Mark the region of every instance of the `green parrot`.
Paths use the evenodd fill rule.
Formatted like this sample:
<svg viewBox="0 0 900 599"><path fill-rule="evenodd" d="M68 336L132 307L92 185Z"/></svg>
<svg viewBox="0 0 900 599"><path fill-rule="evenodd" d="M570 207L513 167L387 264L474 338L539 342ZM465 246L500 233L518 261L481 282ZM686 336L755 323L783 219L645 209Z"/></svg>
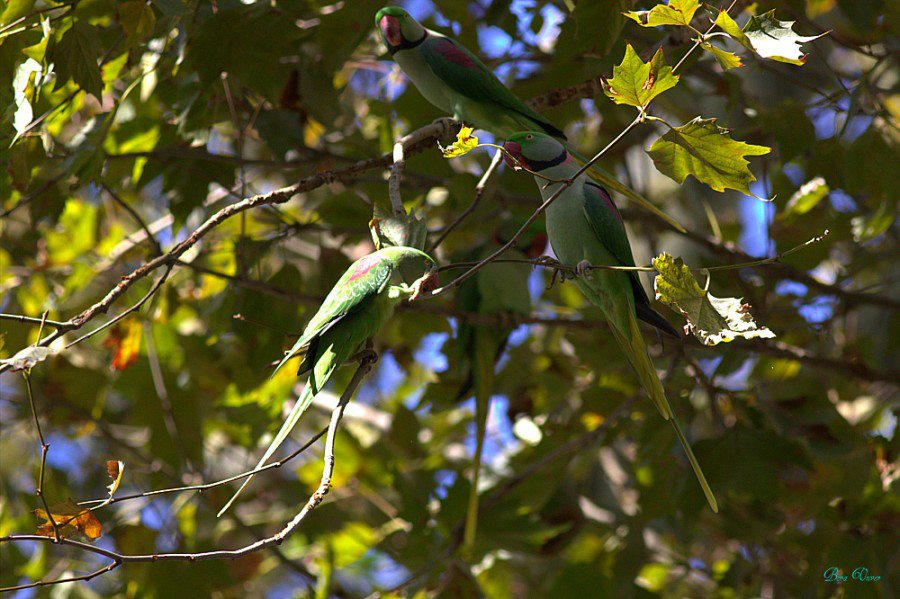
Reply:
<svg viewBox="0 0 900 599"><path fill-rule="evenodd" d="M560 262L575 269L577 285L589 301L600 308L609 322L611 331L626 357L636 371L642 385L664 418L671 421L712 510L718 512L716 500L672 410L650 358L637 321L643 320L665 333L677 337L678 333L661 315L654 311L635 271L589 270L588 265L635 266L634 259L621 216L606 190L580 174L546 209L546 227L551 246ZM539 132L521 132L511 136L504 145L508 154L526 168L552 180L561 181L573 178L580 168L564 146L552 137ZM562 183L550 183L539 177L535 177L544 202L553 195ZM515 167L513 160L507 157L508 164Z"/></svg>
<svg viewBox="0 0 900 599"><path fill-rule="evenodd" d="M277 366L273 374L295 356L304 355L296 375L310 374L307 385L273 440L256 467L262 467L286 439L319 390L325 386L336 369L351 358L368 339L375 335L391 316L395 308L405 299L414 299L421 293L436 289L439 282L434 260L419 249L400 246L389 246L361 258L351 264L326 297L319 309L307 325L303 333ZM224 513L252 479L251 474L218 514Z"/></svg>
<svg viewBox="0 0 900 599"><path fill-rule="evenodd" d="M528 278L531 268L526 264L496 262L465 281L457 293L457 308L466 312L500 317L500 325L471 324L461 319L457 331L457 344L460 366L467 376L459 395L460 399L475 393L475 419L476 444L473 461L473 470L463 546L470 549L474 543L478 514L478 487L487 421L490 410L490 400L493 393L495 368L516 325L503 322L503 315L529 315L531 311L531 299L528 287ZM542 231L533 235L530 240L520 240L520 245L526 252L510 251L504 257L524 259L541 255L547 243L547 236ZM487 257L503 245L509 236L502 228L495 233L493 243L469 253L466 260L477 262Z"/></svg>
<svg viewBox="0 0 900 599"><path fill-rule="evenodd" d="M381 8L376 14L376 25L390 54L422 95L432 104L461 122L490 132L504 140L518 131L529 130L539 131L565 141L566 135L546 119L530 108L501 82L480 59L455 40L422 26L404 9L394 6ZM591 177L669 222L683 233L683 227L645 198L618 180L595 164L589 171ZM573 156L583 164L588 160L570 149Z"/></svg>

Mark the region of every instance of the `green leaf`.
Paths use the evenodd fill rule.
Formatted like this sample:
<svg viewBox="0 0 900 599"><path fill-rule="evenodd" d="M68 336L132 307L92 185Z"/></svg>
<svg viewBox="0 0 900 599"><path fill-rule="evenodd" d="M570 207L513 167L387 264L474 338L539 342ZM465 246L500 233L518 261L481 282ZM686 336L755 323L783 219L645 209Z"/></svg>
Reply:
<svg viewBox="0 0 900 599"><path fill-rule="evenodd" d="M807 43L816 39L822 35L812 36L800 36L792 30L793 21L780 21L774 18L774 9L761 15L753 15L743 29L743 41L726 30L735 39L762 57L795 65L805 64L806 56L800 49L801 44Z"/></svg>
<svg viewBox="0 0 900 599"><path fill-rule="evenodd" d="M893 197L885 197L881 202L875 211L865 216L858 216L853 218L851 222L851 228L855 242L865 242L885 232L894 223L896 215L896 199Z"/></svg>
<svg viewBox="0 0 900 599"><path fill-rule="evenodd" d="M377 250L388 246L404 246L424 249L427 233L425 220L415 214L406 214L402 216L395 216L383 210L376 205L373 217L369 224L370 230Z"/></svg>
<svg viewBox="0 0 900 599"><path fill-rule="evenodd" d="M142 0L130 0L121 4L118 8L118 19L125 33L128 45L133 46L139 43L148 37L153 33L156 23L156 17L152 7Z"/></svg>
<svg viewBox="0 0 900 599"><path fill-rule="evenodd" d="M55 89L59 88L65 83L72 80L88 93L93 94L99 101L102 90L102 78L98 61L101 51L97 29L88 23L79 20L74 23L71 28L67 30L53 52L53 61L56 66L58 77Z"/></svg>
<svg viewBox="0 0 900 599"><path fill-rule="evenodd" d="M645 107L658 95L678 84L679 77L672 74L672 68L666 64L663 50L659 49L649 63L644 63L629 43L621 64L613 68L613 77L604 82L604 93L617 104L625 104L637 107Z"/></svg>
<svg viewBox="0 0 900 599"><path fill-rule="evenodd" d="M742 303L739 298L717 298L701 288L681 258L676 259L664 252L653 260L653 265L660 274L653 280L657 299L677 310L687 318L686 331L692 334L705 345L712 346L738 338L772 338L776 335L765 327L758 326L749 313L750 305Z"/></svg>
<svg viewBox="0 0 900 599"><path fill-rule="evenodd" d="M782 214L783 217L802 215L814 208L830 191L828 185L822 177L816 177L805 184L790 198Z"/></svg>
<svg viewBox="0 0 900 599"><path fill-rule="evenodd" d="M726 70L742 67L743 64L740 58L735 54L712 44L708 42L702 42L701 47L706 51L712 54L723 69Z"/></svg>
<svg viewBox="0 0 900 599"><path fill-rule="evenodd" d="M623 14L644 27L653 27L663 25L688 26L700 5L699 0L669 0L668 5L658 4L648 11L630 11Z"/></svg>
<svg viewBox="0 0 900 599"><path fill-rule="evenodd" d="M653 143L648 151L658 170L681 184L689 174L716 190L721 192L728 188L750 195L749 184L756 179L747 167L748 163L744 156L757 156L769 153L771 148L733 140L729 135L729 130L719 127L714 119L705 119L698 117L684 125L672 128Z"/></svg>
<svg viewBox="0 0 900 599"><path fill-rule="evenodd" d="M720 10L714 23L736 41L748 49L753 50L751 43L738 24L731 17L726 10Z"/></svg>

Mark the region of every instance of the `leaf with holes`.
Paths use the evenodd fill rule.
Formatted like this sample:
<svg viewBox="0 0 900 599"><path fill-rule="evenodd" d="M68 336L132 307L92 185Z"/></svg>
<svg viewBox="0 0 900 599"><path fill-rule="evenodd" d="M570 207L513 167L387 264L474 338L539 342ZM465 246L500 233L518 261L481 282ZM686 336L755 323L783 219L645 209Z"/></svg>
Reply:
<svg viewBox="0 0 900 599"><path fill-rule="evenodd" d="M648 11L634 11L624 12L625 16L633 20L643 27L653 27L663 25L685 26L689 25L700 4L699 0L669 0L668 4L658 4Z"/></svg>
<svg viewBox="0 0 900 599"><path fill-rule="evenodd" d="M714 119L705 119L698 117L684 125L673 128L653 143L648 151L658 170L681 184L689 174L719 192L729 188L752 196L748 185L756 179L747 167L749 163L743 156L766 155L772 148L750 144L732 139L729 130L719 127Z"/></svg>
<svg viewBox="0 0 900 599"><path fill-rule="evenodd" d="M740 298L717 298L701 287L681 258L675 259L669 254L665 252L653 259L653 265L659 273L654 280L656 299L672 307L687 318L686 332L692 334L705 345L712 346L738 338L772 338L776 335L765 327L759 326L749 312L750 306L741 302Z"/></svg>
<svg viewBox="0 0 900 599"><path fill-rule="evenodd" d="M36 534L51 537L55 536L53 523L55 523L61 537L68 538L73 536L86 538L92 541L100 537L102 530L101 524L89 509L80 507L73 500L69 499L63 502L50 506L50 517L44 509L33 510L33 514L38 518L45 521L37 529Z"/></svg>
<svg viewBox="0 0 900 599"><path fill-rule="evenodd" d="M457 135L457 139L450 146L446 147L439 146L445 158L450 158L465 155L478 146L478 138L472 135L473 129L463 125Z"/></svg>
<svg viewBox="0 0 900 599"><path fill-rule="evenodd" d="M679 77L672 73L672 68L666 64L663 50L659 49L649 62L644 63L630 44L627 44L622 62L613 68L613 77L603 82L604 93L617 104L625 104L637 107L645 107L658 95L678 84Z"/></svg>

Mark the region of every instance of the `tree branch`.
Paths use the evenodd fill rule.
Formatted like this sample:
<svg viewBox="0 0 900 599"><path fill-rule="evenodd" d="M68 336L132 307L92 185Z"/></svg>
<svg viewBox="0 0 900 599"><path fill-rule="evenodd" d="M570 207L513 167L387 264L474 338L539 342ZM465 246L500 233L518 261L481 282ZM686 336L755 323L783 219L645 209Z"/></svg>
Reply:
<svg viewBox="0 0 900 599"><path fill-rule="evenodd" d="M0 543L33 541L40 542L48 542L77 548L110 559L111 563L100 569L80 577L75 577L74 580L85 580L113 570L124 564L132 563L170 561L185 561L190 562L225 559L234 559L274 545L279 545L300 526L303 521L324 499L331 487L331 477L335 466L334 447L335 436L345 409L349 401L364 378L372 369L377 359L375 352L369 351L360 358L359 366L344 391L333 411L327 433L323 472L319 486L296 516L283 528L273 535L237 549L189 553L162 553L138 555L127 555L63 537L57 540L50 537L30 534L16 534L0 537ZM27 585L0 589L1 592L68 582L74 579L67 578L48 581L41 581Z"/></svg>

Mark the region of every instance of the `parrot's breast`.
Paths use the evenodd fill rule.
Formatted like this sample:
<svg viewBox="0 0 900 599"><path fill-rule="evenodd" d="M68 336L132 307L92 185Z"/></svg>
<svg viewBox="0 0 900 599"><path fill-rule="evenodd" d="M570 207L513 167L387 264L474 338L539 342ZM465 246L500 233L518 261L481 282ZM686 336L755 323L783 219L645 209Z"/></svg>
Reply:
<svg viewBox="0 0 900 599"><path fill-rule="evenodd" d="M449 86L434 74L422 55L423 49L421 45L415 48L397 51L393 58L420 93L424 96L426 100L448 114L455 115L456 110L454 98L455 94Z"/></svg>

